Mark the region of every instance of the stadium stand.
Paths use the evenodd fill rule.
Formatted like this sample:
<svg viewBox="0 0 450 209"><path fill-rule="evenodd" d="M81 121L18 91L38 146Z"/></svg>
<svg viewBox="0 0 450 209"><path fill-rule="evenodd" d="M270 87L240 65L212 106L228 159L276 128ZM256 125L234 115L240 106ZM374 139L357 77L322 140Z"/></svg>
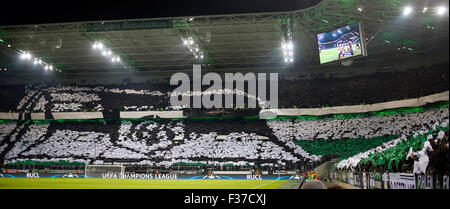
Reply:
<svg viewBox="0 0 450 209"><path fill-rule="evenodd" d="M345 135L350 138L371 138L388 135L400 135L406 133L415 127L432 126L443 116L448 115L448 109L441 109L443 110L432 111L424 113L400 114L369 118L354 118L339 120L335 120L331 119L327 120L309 121L302 120L292 121L273 121L267 122L273 127L275 133L285 134L298 140L314 140L320 133L322 138L327 139L339 139L344 138ZM385 124L389 124L391 126L386 126Z"/></svg>
<svg viewBox="0 0 450 209"><path fill-rule="evenodd" d="M287 80L280 83L279 87L280 91L279 96L279 107L291 107L304 108L331 106L337 106L367 104L405 99L410 98L414 98L435 93L439 93L448 89L448 63L444 63L428 67L422 67L418 69L411 69L406 72L398 72L378 73L370 75L364 75L347 78L316 78L310 81L291 81Z"/></svg>
<svg viewBox="0 0 450 209"><path fill-rule="evenodd" d="M0 98L3 98L2 99L0 103L0 112L6 112L13 111L17 110L18 103L24 96L25 98L25 86L21 85L11 85L7 86L1 85L0 88Z"/></svg>
<svg viewBox="0 0 450 209"><path fill-rule="evenodd" d="M399 189L450 188L449 147L449 115L448 2L422 0L414 1L319 0L309 8L270 9L259 13L209 14L199 15L194 14L158 17L156 13L135 19L117 18L67 21L60 19L52 24L40 22L2 25L0 31L0 188L28 187L27 182L41 182L44 188L56 188L60 186L100 188L118 186L128 188L185 188L178 182L197 188L321 188ZM210 108L210 101L220 97L222 105ZM184 100L174 105L173 95ZM225 180L218 183L203 182L217 179ZM52 178L81 178L67 181ZM244 180L225 185L227 180ZM283 197L279 200L301 200ZM94 178L119 179L114 181Z"/></svg>
<svg viewBox="0 0 450 209"><path fill-rule="evenodd" d="M374 152L380 152L397 145L414 133L424 133L430 130L438 130L442 127L448 127L448 105L441 108L434 108L418 112L376 116L361 116L354 118L325 118L314 120L241 120L186 120L174 121L162 120L82 121L54 121L26 123L3 122L1 132L2 140L0 146L5 166L25 166L29 161L29 165L42 165L49 162L73 164L117 164L166 167L181 165L192 165L200 167L207 164L222 165L217 169L224 169L224 165L243 166L257 165L266 166L281 164L293 167L319 165L328 155L335 154L343 160L336 166L340 169L348 169L364 166L360 162L363 158L372 157ZM320 134L324 139L316 139ZM16 125L21 127L15 130Z"/></svg>
<svg viewBox="0 0 450 209"><path fill-rule="evenodd" d="M305 79L301 80L279 80L279 108L304 108L368 104L412 98L439 93L449 89L448 63L443 63L417 69L411 69L405 72L386 72L369 75L362 75L345 78L316 78L312 80ZM65 84L30 85L18 88L11 86L0 86L0 90L8 102L0 104L0 112L72 112L113 111L137 111L160 110L177 110L183 107L170 107L170 93L176 87L165 84L154 84L144 83L142 84L135 84L100 86L80 86ZM202 95L219 94L244 94L239 92L229 91L206 92ZM246 95L246 99L255 99L259 101L254 95ZM191 96L193 92L185 92ZM203 87L205 91L207 87Z"/></svg>
<svg viewBox="0 0 450 209"><path fill-rule="evenodd" d="M388 171L393 172L411 172L419 174L429 174L434 172L439 173L447 173L450 171L448 165L443 162L448 162L448 123L438 128L426 131L419 131L408 137L404 136L363 153L357 155L344 161L341 161L337 166L338 169L353 169L356 171L375 171L384 172ZM429 164L430 168L426 168Z"/></svg>

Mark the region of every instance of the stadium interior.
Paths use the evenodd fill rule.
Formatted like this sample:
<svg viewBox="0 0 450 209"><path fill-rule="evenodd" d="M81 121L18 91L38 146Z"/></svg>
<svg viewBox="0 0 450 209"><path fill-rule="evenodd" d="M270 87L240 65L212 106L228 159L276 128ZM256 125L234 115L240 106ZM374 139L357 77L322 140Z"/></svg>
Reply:
<svg viewBox="0 0 450 209"><path fill-rule="evenodd" d="M310 8L277 12L134 19L0 26L0 188L39 188L50 183L44 178L84 178L88 181L105 178L122 178L126 184L140 185L131 179L153 179L140 188L166 188L162 179L197 179L204 182L197 185L187 181L174 188L217 188L211 181L224 178L224 188L300 188L318 179L327 187L337 186L354 189L449 189L449 29L448 1L402 0L375 1L361 0L324 0ZM276 109L265 105L260 93L253 95L248 92L250 82L245 82L245 92L232 89L210 90L210 85L202 85L200 91L190 90L182 93L190 96L221 97L222 107L193 108L193 100L186 106L172 106L171 95L179 85L170 85L171 75L184 72L192 79L194 66L201 66L203 74L216 73L223 77L229 73L278 73L278 101ZM227 96L244 97L245 105L224 108ZM29 184L22 179L13 182L20 177L44 177L42 185ZM256 109L248 106L252 100L259 104ZM249 180L242 184L233 180ZM268 91L265 97L273 97ZM62 182L60 188L66 188Z"/></svg>

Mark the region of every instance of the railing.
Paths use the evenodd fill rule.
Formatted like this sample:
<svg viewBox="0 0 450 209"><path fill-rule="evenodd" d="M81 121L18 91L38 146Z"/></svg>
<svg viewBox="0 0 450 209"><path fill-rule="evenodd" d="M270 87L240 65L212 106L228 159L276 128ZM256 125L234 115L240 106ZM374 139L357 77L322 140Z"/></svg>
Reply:
<svg viewBox="0 0 450 209"><path fill-rule="evenodd" d="M363 172L341 171L332 171L330 174L330 178L334 181L338 181L357 187L361 189L449 189L450 187L449 178L448 174L423 174L401 173L392 173L370 172Z"/></svg>

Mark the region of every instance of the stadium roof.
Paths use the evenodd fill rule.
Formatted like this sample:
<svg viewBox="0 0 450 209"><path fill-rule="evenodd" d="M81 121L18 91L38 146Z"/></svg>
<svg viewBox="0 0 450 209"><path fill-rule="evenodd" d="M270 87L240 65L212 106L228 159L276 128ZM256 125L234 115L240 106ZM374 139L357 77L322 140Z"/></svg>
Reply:
<svg viewBox="0 0 450 209"><path fill-rule="evenodd" d="M0 28L0 46L5 50L0 61L7 62L10 69L21 68L26 64L16 58L20 52L26 51L65 72L90 72L126 70L170 70L191 69L193 63L200 63L208 69L263 68L283 68L320 65L319 59L316 34L325 32L357 22L362 23L364 33L367 40L369 58L375 59L402 53L417 53L441 47L448 47L448 13L440 17L431 11L439 5L427 5L431 9L426 13L421 13L418 8L426 6L422 1L387 0L383 1L357 0L325 0L315 6L302 10L267 13L161 18L102 21L6 26ZM281 44L283 40L288 40L293 37L295 64L285 64ZM96 42L101 43L121 58L121 62L112 62L91 46ZM192 38L204 58L196 58L182 40L186 38ZM402 14L402 8L412 2L416 7L416 14L407 17Z"/></svg>

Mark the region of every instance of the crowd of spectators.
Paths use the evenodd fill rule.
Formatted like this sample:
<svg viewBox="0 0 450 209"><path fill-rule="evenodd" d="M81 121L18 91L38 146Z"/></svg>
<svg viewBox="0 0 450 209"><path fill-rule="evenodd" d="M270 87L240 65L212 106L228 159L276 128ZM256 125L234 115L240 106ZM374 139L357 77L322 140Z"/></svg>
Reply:
<svg viewBox="0 0 450 209"><path fill-rule="evenodd" d="M11 86L0 85L0 112L6 112L13 111L17 110L18 103L25 95L25 86L21 85L9 85Z"/></svg>
<svg viewBox="0 0 450 209"><path fill-rule="evenodd" d="M409 134L411 131L418 130L424 127L435 127L443 121L448 121L449 112L447 107L441 109L431 110L422 112L405 114L397 114L378 117L366 117L343 119L302 120L276 120L268 121L267 124L280 141L284 142L287 146L293 148L294 152L307 159L314 161L320 160L320 156L341 153L341 157L349 157L348 154L358 154L358 151L365 151L372 145L376 145L390 140L392 136L398 136L404 134ZM348 147L353 144L353 147Z"/></svg>
<svg viewBox="0 0 450 209"><path fill-rule="evenodd" d="M313 80L291 80L279 81L279 107L287 107L306 108L317 107L354 105L369 104L413 98L444 92L449 90L449 78L448 63L434 65L428 68L424 67L417 69L412 69L405 72L385 72L366 75L362 75L345 78L316 78Z"/></svg>
<svg viewBox="0 0 450 209"><path fill-rule="evenodd" d="M402 172L420 174L428 174L432 173L445 174L449 174L449 163L448 121L445 121L437 127L430 129L423 129L408 136L404 135L395 140L390 141L368 151L354 156L337 164L337 168L341 170L351 170L359 172Z"/></svg>
<svg viewBox="0 0 450 209"><path fill-rule="evenodd" d="M416 98L449 90L449 80L448 63L444 63L416 69L411 69L405 72L386 72L342 78L324 78L285 80L278 80L279 96L278 107L283 108L301 108L368 104L412 98ZM68 84L48 84L21 86L0 86L0 95L3 102L0 103L0 112L43 112L48 111L59 112L66 111L70 112L77 111L126 111L167 110L179 109L184 107L170 107L170 93L178 86L171 86L167 83L159 84L142 83L138 84L79 86ZM205 91L209 86L203 86L201 95L208 95L214 94L223 96L223 103L226 94L245 95L247 105L249 100L254 100L263 106L264 102L258 97L242 92L230 90ZM182 95L197 95L201 92L183 92ZM270 99L270 95L267 91L267 98Z"/></svg>
<svg viewBox="0 0 450 209"><path fill-rule="evenodd" d="M446 108L414 113L401 113L379 117L362 117L342 119L336 119L332 118L319 120L278 120L268 121L269 126L272 127L275 134L283 135L283 137L289 137L295 140L313 140L317 138L319 134L321 139L329 140L327 139L335 140L345 138L363 138L370 139L381 136L394 135L399 135L408 133L418 127L433 126L438 119L448 118L449 110Z"/></svg>
<svg viewBox="0 0 450 209"><path fill-rule="evenodd" d="M4 159L5 163L30 160L35 161L72 161L101 164L114 162L119 163L160 166L169 166L179 163L227 164L244 165L250 162L267 163L295 163L301 160L296 155L285 149L276 142L274 137L265 137L261 138L261 134L270 133L270 129L266 127L263 121L250 122L238 129L239 124L229 121L215 121L220 126L210 126L210 122L175 122L163 121L159 122L151 121L123 121L118 123L108 124L100 122L57 122L30 124L25 127L25 133L10 141L11 148L7 152ZM226 137L219 140L218 135Z"/></svg>
<svg viewBox="0 0 450 209"><path fill-rule="evenodd" d="M396 172L407 172L419 174L428 174L432 173L449 174L449 155L448 128L445 132L442 130L438 132L437 131L424 133L400 142L394 147L383 152L370 155L366 158L362 159L358 166L358 170L365 171Z"/></svg>
<svg viewBox="0 0 450 209"><path fill-rule="evenodd" d="M368 171L378 170L382 171L423 173L428 172L448 172L448 130L439 130L448 126L448 107L420 112L399 114L372 117L363 117L343 119L330 118L315 120L284 120L264 121L228 120L151 121L68 122L32 123L14 122L0 123L0 163L12 163L25 160L42 161L61 161L106 164L110 163L161 166L170 166L176 164L232 164L240 166L251 164L267 165L282 164L309 164L321 162L328 154L338 154L349 158L337 163L337 169ZM279 108L335 106L373 103L412 98L448 91L448 63L401 72L388 72L342 78L322 78L279 81ZM145 83L137 84L98 86L79 86L68 84L46 84L23 86L0 86L0 95L5 101L0 104L0 112L47 112L176 110L183 107L170 107L170 95L175 86ZM247 101L251 99L261 102L259 98L244 92L227 90L205 91L207 87L202 87L202 95L244 95ZM348 143L334 143L347 137L353 140ZM183 92L184 95L200 95L200 92ZM363 143L369 139L371 143Z"/></svg>
<svg viewBox="0 0 450 209"><path fill-rule="evenodd" d="M40 162L61 161L103 164L118 164L156 166L169 166L183 164L212 164L244 166L250 163L262 166L272 165L300 165L304 166L321 163L328 156L335 154L340 157L346 154L351 157L338 163L338 169L365 169L366 158L372 157L380 165L378 157L392 147L399 146L413 133L426 137L427 130L436 130L442 127L448 127L448 108L440 108L414 113L344 119L333 118L314 121L295 120L291 121L277 121L231 119L217 120L191 120L171 121L161 120L153 121L92 121L78 122L70 121L62 122L54 121L46 123L22 123L18 126L17 122L2 123L0 149L1 162L12 163L23 161L36 161ZM448 138L442 137L442 132L438 133L439 144L430 141L432 149L436 152L444 152L441 147L448 147ZM351 137L363 137L355 143L339 143L343 146L327 146L343 139L343 131L349 133ZM297 141L308 142L318 141L314 137L324 132L329 137L312 146L294 143ZM440 157L430 157L430 164L438 164L446 161ZM410 156L420 158L424 156L417 147ZM398 168L394 159L393 163L386 163L386 170ZM316 124L312 126L306 124L297 126L306 122ZM388 139L377 141L377 137ZM399 155L407 158L404 152ZM357 154L357 150L363 153Z"/></svg>

